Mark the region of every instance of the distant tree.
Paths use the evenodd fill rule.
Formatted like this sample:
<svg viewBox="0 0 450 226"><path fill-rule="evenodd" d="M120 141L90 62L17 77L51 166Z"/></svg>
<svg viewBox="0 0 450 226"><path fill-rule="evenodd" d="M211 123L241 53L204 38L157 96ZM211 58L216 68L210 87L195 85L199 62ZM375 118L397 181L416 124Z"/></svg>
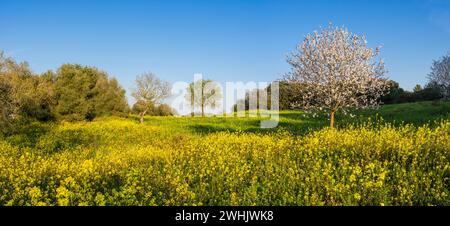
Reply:
<svg viewBox="0 0 450 226"><path fill-rule="evenodd" d="M155 110L155 115L158 116L172 116L176 114L175 110L167 104L160 104Z"/></svg>
<svg viewBox="0 0 450 226"><path fill-rule="evenodd" d="M158 106L151 104L145 115L154 116L172 116L176 114L175 110L171 108L168 104L161 104ZM145 102L144 104L141 100L140 102L137 102L133 105L132 110L133 113L138 115L145 110Z"/></svg>
<svg viewBox="0 0 450 226"><path fill-rule="evenodd" d="M146 106L145 102L141 100L134 103L131 109L131 112L134 114L140 115L143 111L145 111ZM152 103L149 108L145 114L145 115L149 115L149 114L155 107Z"/></svg>
<svg viewBox="0 0 450 226"><path fill-rule="evenodd" d="M392 80L387 80L388 92L380 98L381 102L382 102L385 104L389 104L398 103L402 102L402 96L403 98L405 94L405 90L400 87L398 82L396 82Z"/></svg>
<svg viewBox="0 0 450 226"><path fill-rule="evenodd" d="M301 83L286 81L280 81L279 84L279 108L280 110L284 110L293 109L297 107L296 105L296 101L302 98L302 96L304 92L304 88L302 84Z"/></svg>
<svg viewBox="0 0 450 226"><path fill-rule="evenodd" d="M423 88L419 85L416 85L413 90L413 92L407 91L399 87L398 83L392 80L387 81L389 89L388 94L381 96L381 100L384 104L388 104L403 103L409 102L426 101L437 100L442 98L442 94L440 86L434 82L430 82L426 84Z"/></svg>
<svg viewBox="0 0 450 226"><path fill-rule="evenodd" d="M204 117L205 115L205 108L209 107L213 109L220 105L220 101L222 97L221 91L219 86L215 81L201 79L188 85L186 99L190 104L192 109L192 115L194 115L196 106L201 109L201 116Z"/></svg>
<svg viewBox="0 0 450 226"><path fill-rule="evenodd" d="M446 99L450 99L450 54L444 56L438 60L433 61L431 69L431 73L428 76L429 82L437 85L441 88L442 94Z"/></svg>
<svg viewBox="0 0 450 226"><path fill-rule="evenodd" d="M144 121L144 117L151 108L153 106L160 104L165 98L169 97L170 93L170 87L169 83L161 80L151 73L147 73L137 77L135 82L136 86L134 91L132 95L140 105L141 110L139 114L140 118L140 122L143 123Z"/></svg>
<svg viewBox="0 0 450 226"><path fill-rule="evenodd" d="M329 27L308 35L293 54L289 57L288 62L292 66L293 70L289 77L290 81L300 83L304 85L306 90L297 104L301 106L306 110L317 110L329 112L330 118L330 127L334 127L334 121L335 112L341 109L344 113L348 107L361 108L377 106L381 96L387 91L387 84L384 78L385 70L383 61L374 59L379 55L379 47L375 50L367 47L365 37L356 35L351 33L345 28L334 28L331 24Z"/></svg>
<svg viewBox="0 0 450 226"><path fill-rule="evenodd" d="M405 92L405 94L401 96L400 101L399 99L398 103L405 102L410 102L427 101L443 99L441 98L443 97L440 86L434 83L427 83L423 89L414 88L414 92Z"/></svg>
<svg viewBox="0 0 450 226"><path fill-rule="evenodd" d="M238 99L232 108L233 113L239 111L238 106L244 106L244 110L252 110L271 109L271 84L266 87L261 89L257 89L247 90L245 94L245 99ZM293 103L293 98L301 92L295 92L296 88L299 88L294 84L289 82L283 81L275 81L279 83L279 109L282 110L291 109L291 103ZM267 100L263 102L260 100Z"/></svg>
<svg viewBox="0 0 450 226"><path fill-rule="evenodd" d="M417 93L422 91L423 89L421 85L419 84L418 84L414 87L413 92L416 92Z"/></svg>
<svg viewBox="0 0 450 226"><path fill-rule="evenodd" d="M427 83L421 93L422 95L423 100L438 100L443 98L443 93L441 88L438 83L432 82L428 82L430 83Z"/></svg>

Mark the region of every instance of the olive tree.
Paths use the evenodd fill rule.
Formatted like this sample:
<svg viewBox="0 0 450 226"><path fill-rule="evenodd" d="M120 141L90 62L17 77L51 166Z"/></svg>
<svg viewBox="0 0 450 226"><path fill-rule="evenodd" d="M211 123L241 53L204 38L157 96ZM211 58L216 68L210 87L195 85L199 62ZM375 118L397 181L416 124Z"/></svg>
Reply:
<svg viewBox="0 0 450 226"><path fill-rule="evenodd" d="M429 83L431 84L435 84L441 89L442 93L442 94L446 99L450 98L450 53L449 55L443 56L441 59L433 61L431 72L428 77L429 79Z"/></svg>
<svg viewBox="0 0 450 226"><path fill-rule="evenodd" d="M330 117L330 127L334 127L335 118L335 114L339 109L346 113L349 108L358 108L373 107L378 105L381 96L387 92L387 83L384 77L385 71L384 63L382 59L378 59L379 51L379 47L375 49L368 48L365 36L359 36L350 32L345 27L334 27L331 25L328 27L307 35L303 42L298 45L296 50L288 58L288 62L292 67L291 73L287 75L288 80L302 85L303 89L302 94L295 104L307 111L324 111L328 113Z"/></svg>
<svg viewBox="0 0 450 226"><path fill-rule="evenodd" d="M132 94L132 95L141 106L141 111L139 114L140 118L140 122L143 123L144 121L144 117L151 107L155 105L160 104L165 98L169 97L170 93L170 84L157 78L153 73L146 73L137 77L135 82L136 86Z"/></svg>
<svg viewBox="0 0 450 226"><path fill-rule="evenodd" d="M12 89L9 83L0 75L0 129L0 136L1 134L2 133L6 133L9 127L16 109L13 102L11 98L11 89Z"/></svg>

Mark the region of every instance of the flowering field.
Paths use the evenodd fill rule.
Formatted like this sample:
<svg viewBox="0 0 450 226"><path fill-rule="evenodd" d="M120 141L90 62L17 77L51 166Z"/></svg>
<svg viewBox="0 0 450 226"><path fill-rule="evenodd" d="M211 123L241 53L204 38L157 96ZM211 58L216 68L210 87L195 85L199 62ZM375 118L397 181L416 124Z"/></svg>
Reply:
<svg viewBox="0 0 450 226"><path fill-rule="evenodd" d="M434 108L429 105L428 114L412 103L399 108L410 107L409 114L393 109L378 111L387 121L364 119L366 123L346 124L335 130L324 127L327 123L324 119L313 119L303 118L301 112L282 112L280 127L268 131L258 128L259 118L205 118L149 117L143 126L134 119L106 118L92 122L78 123L47 124L33 123L26 125L17 134L0 139L0 205L450 205L450 126L449 115L442 106ZM340 118L343 123L352 120ZM407 123L399 122L402 116Z"/></svg>

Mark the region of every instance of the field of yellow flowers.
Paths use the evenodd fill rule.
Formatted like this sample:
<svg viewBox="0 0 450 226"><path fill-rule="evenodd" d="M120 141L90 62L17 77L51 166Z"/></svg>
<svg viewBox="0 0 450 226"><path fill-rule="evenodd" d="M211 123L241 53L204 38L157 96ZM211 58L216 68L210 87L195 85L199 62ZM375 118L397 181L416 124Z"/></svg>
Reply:
<svg viewBox="0 0 450 226"><path fill-rule="evenodd" d="M92 122L52 124L31 124L26 127L27 135L20 134L0 140L0 205L207 205L450 205L450 121L440 120L433 123L420 125L407 124L399 126L384 122L350 125L336 130L325 128L295 134L284 126L291 118L282 119L280 128L265 132L252 132L251 125L256 125L257 119L229 119L228 123L238 128L246 125L246 131L219 129L211 130L213 124L227 123L227 118L170 118L155 117L147 119L149 123L141 125L134 119L108 118ZM207 120L206 124L198 125L201 120Z"/></svg>

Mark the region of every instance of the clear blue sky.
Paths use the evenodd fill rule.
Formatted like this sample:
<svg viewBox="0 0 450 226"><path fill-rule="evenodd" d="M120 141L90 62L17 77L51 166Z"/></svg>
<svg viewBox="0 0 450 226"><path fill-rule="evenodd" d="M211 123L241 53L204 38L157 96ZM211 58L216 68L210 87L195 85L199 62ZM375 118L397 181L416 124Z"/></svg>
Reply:
<svg viewBox="0 0 450 226"><path fill-rule="evenodd" d="M0 49L18 60L27 60L36 73L58 68L62 63L77 63L95 66L118 78L121 84L128 90L132 87L135 76L144 72L151 71L167 81L191 81L194 73L203 73L205 77L221 81L271 81L279 78L290 69L285 60L286 54L293 50L306 34L326 25L331 21L336 25L344 25L355 33L366 35L371 46L383 45L382 56L386 62L390 78L399 82L405 89L412 89L415 84L424 84L432 61L450 51L450 1L446 0L357 0L314 1L250 0L220 0L108 1L44 1L0 0Z"/></svg>

